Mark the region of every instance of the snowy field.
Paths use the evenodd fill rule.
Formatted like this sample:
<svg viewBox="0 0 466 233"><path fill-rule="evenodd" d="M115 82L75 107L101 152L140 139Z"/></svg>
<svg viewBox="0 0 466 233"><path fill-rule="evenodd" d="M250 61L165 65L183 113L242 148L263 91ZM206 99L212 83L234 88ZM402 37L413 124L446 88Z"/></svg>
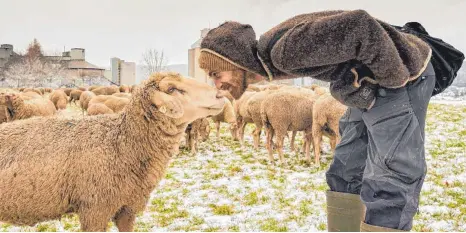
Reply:
<svg viewBox="0 0 466 233"><path fill-rule="evenodd" d="M267 153L264 148L257 152L252 149L252 126L248 126L245 134L246 145L242 149L238 143L232 140L226 125L222 125L221 136L218 140L213 129L209 141L200 144L199 155L191 156L185 150L172 162L165 178L153 193L145 211L138 216L135 231L326 231L326 218L325 191L327 187L325 180L325 172L331 161L331 155L328 140L324 140L321 168L304 164L304 156L289 152L289 141L285 142L288 167L282 168L267 165ZM457 101L449 104L440 104L434 103L429 106L428 119L426 127L426 141L428 172L420 200L420 210L415 219L413 231L466 231L466 106ZM7 224L0 224L0 231L79 231L79 223L77 215L67 215L60 220L41 223L31 227L20 227ZM69 117L82 117L79 109L73 106L59 114ZM114 225L110 224L110 231L118 231ZM300 133L296 143L302 142ZM265 141L263 136L261 143Z"/></svg>

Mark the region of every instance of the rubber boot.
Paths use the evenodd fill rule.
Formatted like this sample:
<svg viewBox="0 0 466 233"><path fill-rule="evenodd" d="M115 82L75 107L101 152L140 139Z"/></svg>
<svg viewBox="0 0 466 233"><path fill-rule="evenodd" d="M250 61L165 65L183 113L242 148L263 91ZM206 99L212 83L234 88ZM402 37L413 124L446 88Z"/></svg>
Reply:
<svg viewBox="0 0 466 233"><path fill-rule="evenodd" d="M327 216L328 232L359 232L361 223L365 217L365 207L361 200L359 195L339 192L327 191L326 195L327 197Z"/></svg>
<svg viewBox="0 0 466 233"><path fill-rule="evenodd" d="M361 222L360 227L360 231L363 232L405 232L407 231L396 229L388 228L377 226L370 225L363 222Z"/></svg>

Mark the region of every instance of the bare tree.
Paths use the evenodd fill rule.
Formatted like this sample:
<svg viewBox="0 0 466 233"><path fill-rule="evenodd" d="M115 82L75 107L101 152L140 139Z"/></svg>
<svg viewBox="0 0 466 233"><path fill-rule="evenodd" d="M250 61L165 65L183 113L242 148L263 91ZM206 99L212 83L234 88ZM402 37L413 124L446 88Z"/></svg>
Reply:
<svg viewBox="0 0 466 233"><path fill-rule="evenodd" d="M145 76L149 76L153 73L162 71L166 67L168 60L163 51L159 51L156 49L147 49L142 55L142 63L144 67Z"/></svg>
<svg viewBox="0 0 466 233"><path fill-rule="evenodd" d="M45 61L37 57L35 58L30 58L22 59L10 65L4 73L4 77L6 81L10 86L23 87L35 87L42 86L46 82L50 84L55 81L63 78L64 72L64 67L61 63L57 62Z"/></svg>

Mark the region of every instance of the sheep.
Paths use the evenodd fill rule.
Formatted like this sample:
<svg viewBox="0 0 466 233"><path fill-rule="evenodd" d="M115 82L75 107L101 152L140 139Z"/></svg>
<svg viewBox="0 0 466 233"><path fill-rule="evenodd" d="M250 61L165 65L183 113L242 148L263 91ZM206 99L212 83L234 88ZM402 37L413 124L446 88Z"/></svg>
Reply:
<svg viewBox="0 0 466 233"><path fill-rule="evenodd" d="M244 131L247 123L253 123L252 119L249 115L249 113L247 109L246 103L249 98L257 92L247 91L245 91L241 97L237 100L235 102L234 106L235 114L237 118L236 128L237 134L236 140L239 140L241 144L243 144L244 136Z"/></svg>
<svg viewBox="0 0 466 233"><path fill-rule="evenodd" d="M253 134L254 142L254 149L258 149L259 148L261 131L263 127L260 109L261 109L261 104L265 97L274 91L268 90L264 91L258 92L254 94L247 100L245 105L247 109L249 115L254 123L256 128L255 129Z"/></svg>
<svg viewBox="0 0 466 233"><path fill-rule="evenodd" d="M44 88L44 91L47 93L51 93L53 90L50 88Z"/></svg>
<svg viewBox="0 0 466 233"><path fill-rule="evenodd" d="M70 101L69 99L70 105L73 101L74 102L76 106L76 101L79 101L80 99L80 97L83 91L78 89L76 90L72 90L70 94Z"/></svg>
<svg viewBox="0 0 466 233"><path fill-rule="evenodd" d="M236 117L234 109L232 104L229 99L225 97L225 101L226 101L225 107L220 114L211 117L211 118L216 125L216 137L219 138L220 136L220 128L221 122L229 123L230 125L230 131L233 138L235 138L236 132Z"/></svg>
<svg viewBox="0 0 466 233"><path fill-rule="evenodd" d="M87 91L87 88L83 87L79 87L78 90L83 91L81 92Z"/></svg>
<svg viewBox="0 0 466 233"><path fill-rule="evenodd" d="M130 93L130 89L129 86L125 85L121 85L119 88L119 91L122 93Z"/></svg>
<svg viewBox="0 0 466 233"><path fill-rule="evenodd" d="M105 96L107 95L98 95L100 96L93 97L89 102L88 107L95 103L102 103L104 104L114 112L116 113L121 112L130 101L130 100L131 99L118 97L111 95Z"/></svg>
<svg viewBox="0 0 466 233"><path fill-rule="evenodd" d="M21 91L23 92L34 92L40 95L42 95L41 91L39 89L31 88L26 88Z"/></svg>
<svg viewBox="0 0 466 233"><path fill-rule="evenodd" d="M72 90L73 92L73 88L62 88L59 90L62 90L66 95L67 96L69 97L71 92Z"/></svg>
<svg viewBox="0 0 466 233"><path fill-rule="evenodd" d="M186 137L185 142L192 155L196 154L198 149L198 143L206 141L209 137L210 133L210 125L209 121L205 118L201 118L194 121L186 127L185 134Z"/></svg>
<svg viewBox="0 0 466 233"><path fill-rule="evenodd" d="M111 95L115 93L119 93L119 88L116 86L102 86L104 87L99 87L92 90L96 95Z"/></svg>
<svg viewBox="0 0 466 233"><path fill-rule="evenodd" d="M312 109L317 95L311 90L304 91L304 90L281 89L266 96L264 100L262 101L260 111L263 125L265 126L267 138L266 147L268 151L270 162L274 163L272 144L272 138L276 135L276 148L278 152L281 165L286 165L283 155L283 141L288 131L304 131L305 137L305 142L304 146L305 150L306 160L310 165L310 158L309 147L312 142Z"/></svg>
<svg viewBox="0 0 466 233"><path fill-rule="evenodd" d="M178 153L180 140L189 122L212 115L218 114L224 107L224 99L216 97L216 89L206 84L172 73L155 73L135 91L130 103L124 112L117 114L111 114L72 119L66 119L58 117L32 119L0 125L0 204L0 221L11 224L31 226L40 222L58 219L65 214L76 213L79 218L81 230L87 232L106 231L110 218L120 231L132 231L137 213L144 210L151 193L165 175L172 156Z"/></svg>
<svg viewBox="0 0 466 233"><path fill-rule="evenodd" d="M44 95L45 93L45 88L37 88L41 93L41 95Z"/></svg>
<svg viewBox="0 0 466 233"><path fill-rule="evenodd" d="M49 98L52 102L56 108L56 110L61 110L66 109L67 103L68 103L68 99L66 93L63 91L65 90L57 89L59 90L55 90L50 94Z"/></svg>
<svg viewBox="0 0 466 233"><path fill-rule="evenodd" d="M314 84L312 84L310 88L312 90L318 94L318 95L322 95L327 93L329 92L328 89L326 89L318 85Z"/></svg>
<svg viewBox="0 0 466 233"><path fill-rule="evenodd" d="M0 94L0 106L6 106L6 108L2 108L4 112L6 109L6 120L11 121L26 119L37 116L50 116L56 114L56 110L53 104L50 100L42 98L36 98L26 101L21 98L19 94Z"/></svg>
<svg viewBox="0 0 466 233"><path fill-rule="evenodd" d="M330 143L332 151L334 151L336 146L340 141L339 125L339 121L346 111L347 107L332 97L330 93L326 93L318 97L313 107L312 137L314 141L314 148L315 161L316 165L320 166L320 150L322 135L323 134L330 138Z"/></svg>
<svg viewBox="0 0 466 233"><path fill-rule="evenodd" d="M10 121L8 112L7 111L7 107L3 105L0 105L0 124L5 123L3 122L8 122Z"/></svg>
<svg viewBox="0 0 466 233"><path fill-rule="evenodd" d="M115 93L111 95L122 98L129 98L129 99L131 98L131 94L129 93Z"/></svg>
<svg viewBox="0 0 466 233"><path fill-rule="evenodd" d="M87 111L88 110L88 106L89 102L92 98L96 96L92 91L83 91L80 97L80 105L82 109Z"/></svg>
<svg viewBox="0 0 466 233"><path fill-rule="evenodd" d="M90 105L88 109L87 110L89 116L95 115L108 114L112 114L115 112L104 104L102 103L95 103L91 105Z"/></svg>
<svg viewBox="0 0 466 233"><path fill-rule="evenodd" d="M21 98L25 100L29 100L37 98L41 98L43 97L36 92L30 91L26 91L28 92L24 92L20 93Z"/></svg>
<svg viewBox="0 0 466 233"><path fill-rule="evenodd" d="M88 91L92 91L100 86L90 86L88 89Z"/></svg>

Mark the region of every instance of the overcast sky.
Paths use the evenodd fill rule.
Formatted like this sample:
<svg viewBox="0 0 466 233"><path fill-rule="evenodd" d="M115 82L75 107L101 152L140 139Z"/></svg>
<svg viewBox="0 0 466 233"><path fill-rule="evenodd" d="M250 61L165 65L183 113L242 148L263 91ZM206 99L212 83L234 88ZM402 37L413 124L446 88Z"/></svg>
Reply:
<svg viewBox="0 0 466 233"><path fill-rule="evenodd" d="M364 9L374 16L393 24L403 24L407 21L420 21L430 34L441 38L466 52L466 0L338 0L194 0L42 0L0 0L0 44L13 44L16 50L24 50L35 37L42 45L45 52L62 52L64 45L67 50L73 47L86 48L86 60L100 66L109 66L109 58L115 56L128 61L140 62L142 52L148 48L163 49L168 56L170 64L187 63L187 50L200 36L200 29L207 27L214 27L227 20L233 20L253 25L258 36L270 28L284 20L297 14L332 9Z"/></svg>

